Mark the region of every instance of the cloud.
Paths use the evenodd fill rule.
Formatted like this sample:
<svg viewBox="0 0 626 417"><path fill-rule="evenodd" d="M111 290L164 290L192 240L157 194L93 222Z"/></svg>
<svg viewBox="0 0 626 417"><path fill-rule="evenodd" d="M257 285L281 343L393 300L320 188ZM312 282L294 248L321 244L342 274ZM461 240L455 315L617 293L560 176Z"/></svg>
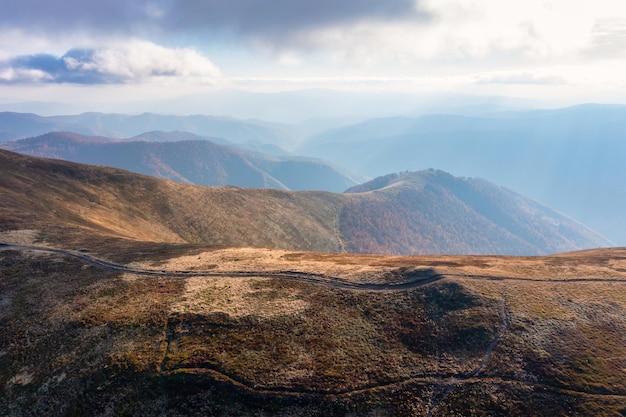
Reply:
<svg viewBox="0 0 626 417"><path fill-rule="evenodd" d="M131 2L124 0L72 0L52 1L30 0L0 0L0 29L24 28L29 31L55 33L73 33L79 31L137 36L163 31L167 33L185 33L201 31L205 33L226 31L231 34L264 38L280 39L283 35L312 29L361 21L398 20L421 15L416 7L416 0L301 0L135 0Z"/></svg>
<svg viewBox="0 0 626 417"><path fill-rule="evenodd" d="M0 0L0 83L38 82L88 84L132 83L158 78L210 79L220 72L200 51L204 52L232 77L355 77L359 78L446 77L465 76L469 84L485 86L538 84L578 83L598 75L586 70L591 64L611 61L616 68L626 49L626 3L613 0L530 0L517 2L497 0L136 0L54 0ZM166 48L157 45L194 46L182 49ZM611 80L619 78L616 69L611 72ZM558 66L568 66L567 72L559 71Z"/></svg>
<svg viewBox="0 0 626 417"><path fill-rule="evenodd" d="M626 17L622 18L618 18L604 19L596 23L593 28L592 35L592 43L587 52L588 56L595 58L616 59L623 59L626 55Z"/></svg>
<svg viewBox="0 0 626 417"><path fill-rule="evenodd" d="M5 30L9 29L22 28L30 32L55 34L60 33L73 33L80 31L131 33L138 31L143 27L158 23L159 14L158 12L160 1L150 0L137 0L130 2L122 0L109 0L105 2L98 0L64 0L56 1L22 0L18 2L11 0L0 0L0 28Z"/></svg>
<svg viewBox="0 0 626 417"><path fill-rule="evenodd" d="M364 21L396 21L414 17L425 17L419 11L414 0L340 0L268 0L264 1L254 0L196 0L177 3L177 7L172 7L167 13L167 23L176 28L192 27L199 28L207 25L220 27L236 33L241 33L253 36L266 37L277 40L279 36L334 26L351 24Z"/></svg>
<svg viewBox="0 0 626 417"><path fill-rule="evenodd" d="M145 41L133 40L121 45L96 49L72 49L60 57L48 54L17 56L0 64L0 82L7 84L35 82L89 84L118 84L147 81L152 79L172 77L206 82L220 76L220 71L211 61L192 48L182 48L170 49Z"/></svg>
<svg viewBox="0 0 626 417"><path fill-rule="evenodd" d="M341 63L351 62L361 65L368 62L395 63L433 61L490 60L489 64L507 61L533 60L539 63L551 58L558 62L596 47L605 55L621 46L622 29L596 25L603 18L626 18L626 7L613 0L529 0L522 2L510 2L498 0L183 0L107 0L64 0L52 1L30 0L0 0L0 29L5 39L8 33L13 38L33 39L50 38L52 43L77 45L76 39L84 40L80 45L92 45L112 39L139 38L174 45L187 45L191 42L200 49L217 50L234 45L243 50L268 52L280 62L291 56L306 62L306 56L319 52ZM8 42L0 39L0 50L14 50Z"/></svg>

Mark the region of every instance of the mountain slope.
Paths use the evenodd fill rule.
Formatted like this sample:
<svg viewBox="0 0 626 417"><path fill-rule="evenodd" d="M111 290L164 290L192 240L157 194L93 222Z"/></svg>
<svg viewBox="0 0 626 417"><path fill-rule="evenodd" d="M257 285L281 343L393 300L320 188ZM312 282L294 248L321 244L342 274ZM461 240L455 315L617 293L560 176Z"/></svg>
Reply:
<svg viewBox="0 0 626 417"><path fill-rule="evenodd" d="M267 247L302 250L325 251L379 252L401 254L428 253L485 253L534 254L589 247L608 246L610 242L571 220L523 197L481 181L457 179L445 173L434 171L406 174L386 187L359 193L335 194L324 192L294 192L226 187L211 188L174 183L117 170L36 158L0 151L0 188L6 197L2 202L3 229L19 229L28 224L39 229L56 225L83 228L109 235L156 241L205 243L214 245Z"/></svg>
<svg viewBox="0 0 626 417"><path fill-rule="evenodd" d="M84 228L108 235L153 241L180 242L204 242L216 245L235 246L265 246L314 250L336 251L339 245L332 223L342 196L321 192L294 193L259 189L242 189L231 187L204 187L181 184L110 168L81 165L63 161L34 158L0 150L1 171L0 182L3 196L1 210L4 229L14 229L29 224L39 229L59 225Z"/></svg>
<svg viewBox="0 0 626 417"><path fill-rule="evenodd" d="M183 132L151 132L125 141L95 137L91 137L65 132L55 132L40 136L3 144L4 148L30 155L61 159L88 164L109 166L184 183L203 185L229 185L246 187L303 190L324 190L338 192L356 184L354 180L322 161L306 158L273 156L217 144L205 138L198 140L197 136Z"/></svg>
<svg viewBox="0 0 626 417"><path fill-rule="evenodd" d="M469 253L524 254L555 253L587 245L594 247L611 245L608 241L561 214L516 193L483 180L457 178L441 171L430 170L382 177L348 190L368 197L355 199L346 204L342 212L341 221L342 234L348 243L348 251L359 253Z"/></svg>

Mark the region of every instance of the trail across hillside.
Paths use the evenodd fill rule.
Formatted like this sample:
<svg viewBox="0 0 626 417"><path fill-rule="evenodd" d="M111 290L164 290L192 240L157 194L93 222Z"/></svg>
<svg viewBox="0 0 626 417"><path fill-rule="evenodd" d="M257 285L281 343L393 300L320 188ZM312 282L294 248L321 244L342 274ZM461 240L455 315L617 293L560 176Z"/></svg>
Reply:
<svg viewBox="0 0 626 417"><path fill-rule="evenodd" d="M235 271L231 272L187 271L176 270L172 271L134 268L93 257L82 252L54 248L35 246L13 245L0 242L0 250L33 251L57 254L78 259L102 270L148 276L168 278L181 278L200 277L213 278L217 277L226 278L268 278L289 280L321 285L342 289L374 291L399 291L412 289L435 282L445 277L445 274L431 274L407 282L396 284L358 283L348 281L344 279L327 275L300 271L283 270L279 271Z"/></svg>
<svg viewBox="0 0 626 417"><path fill-rule="evenodd" d="M83 252L40 246L14 245L0 242L0 251L12 250L21 251L31 251L51 253L78 259L85 263L106 271L119 272L147 276L169 278L187 278L191 277L222 278L268 278L289 280L327 286L340 289L371 291L401 291L413 289L436 282L447 277L500 281L548 282L559 283L606 282L626 282L624 278L577 277L573 278L538 278L448 273L432 273L432 270L424 271L412 271L407 274L407 278L414 278L405 282L394 284L368 283L356 283L341 278L328 275L302 271L285 270L269 271L231 271L227 272L174 270L174 271L150 269L133 268L91 256Z"/></svg>

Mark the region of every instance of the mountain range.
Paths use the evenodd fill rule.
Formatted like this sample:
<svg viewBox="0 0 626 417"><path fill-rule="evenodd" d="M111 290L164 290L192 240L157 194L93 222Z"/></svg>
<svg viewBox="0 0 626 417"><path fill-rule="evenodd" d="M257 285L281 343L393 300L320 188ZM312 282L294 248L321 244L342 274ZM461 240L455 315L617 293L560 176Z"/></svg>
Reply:
<svg viewBox="0 0 626 417"><path fill-rule="evenodd" d="M294 126L259 121L241 120L228 117L196 115L187 116L160 115L149 113L134 115L94 113L84 113L77 115L43 117L35 114L7 112L0 112L0 141L7 141L36 136L51 132L67 131L86 135L119 138L127 138L153 131L182 131L204 136L223 139L235 144L245 145L250 148L284 154L282 149L294 146L293 142L300 134Z"/></svg>
<svg viewBox="0 0 626 417"><path fill-rule="evenodd" d="M287 156L287 150L297 154L329 161L343 174L356 182L393 172L418 171L430 168L440 169L457 176L483 178L526 195L572 217L597 231L617 244L626 244L626 187L621 179L626 175L626 169L620 158L626 151L623 133L626 129L626 111L624 106L598 105L591 104L554 110L467 112L463 115L447 114L380 118L336 128L347 121L319 120L293 125L207 116L163 116L155 114L130 115L86 113L80 115L44 117L19 113L0 113L0 140L23 138L52 131L69 131L85 135L131 138L151 131L148 141L160 141L155 129L180 131L167 133L169 139L207 139L227 146L242 147L274 155ZM339 191L342 185L326 188L328 181L313 188ZM168 178L180 177L177 168L172 168L175 174L157 173ZM263 184L262 180L257 179L252 184ZM155 173L146 169L137 172ZM101 163L93 159L89 163Z"/></svg>
<svg viewBox="0 0 626 417"><path fill-rule="evenodd" d="M34 227L38 228L61 224L121 237L166 242L186 242L228 246L251 246L313 251L403 254L437 253L544 254L576 249L612 245L609 241L578 223L525 197L482 180L457 178L441 171L424 171L390 176L370 182L343 194L315 191L299 192L228 187L205 187L175 183L114 169L32 157L1 150L0 186L5 197L2 202L4 228Z"/></svg>
<svg viewBox="0 0 626 417"><path fill-rule="evenodd" d="M569 218L512 191L480 179L456 177L442 171L426 170L381 176L340 193L190 185L113 168L31 156L0 150L0 412L7 417L105 415L144 416L359 416L441 417L454 415L561 416L621 416L626 412L626 304L624 297L626 250L617 247L538 256L475 255L480 253L537 254L611 244L602 237ZM113 144L109 138L69 136L71 146ZM370 253L470 253L460 255L384 256Z"/></svg>
<svg viewBox="0 0 626 417"><path fill-rule="evenodd" d="M224 140L204 137L184 132L148 132L125 141L97 136L87 136L66 132L53 132L36 137L0 144L3 148L30 155L48 157L89 164L109 166L184 183L203 185L230 185L243 187L270 188L289 190L323 190L340 192L360 181L360 176L352 176L323 161L301 157L274 156L213 142Z"/></svg>

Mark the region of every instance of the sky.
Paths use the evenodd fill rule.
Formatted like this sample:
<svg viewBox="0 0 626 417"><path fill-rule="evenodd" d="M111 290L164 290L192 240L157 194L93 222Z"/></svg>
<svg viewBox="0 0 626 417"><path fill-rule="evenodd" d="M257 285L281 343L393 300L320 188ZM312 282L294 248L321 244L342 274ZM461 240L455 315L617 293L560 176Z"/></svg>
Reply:
<svg viewBox="0 0 626 417"><path fill-rule="evenodd" d="M0 0L0 103L59 101L94 107L100 102L109 104L173 99L228 89L267 93L313 89L421 94L460 94L515 97L537 100L554 105L593 102L626 103L626 2L620 0L291 0L69 0Z"/></svg>

